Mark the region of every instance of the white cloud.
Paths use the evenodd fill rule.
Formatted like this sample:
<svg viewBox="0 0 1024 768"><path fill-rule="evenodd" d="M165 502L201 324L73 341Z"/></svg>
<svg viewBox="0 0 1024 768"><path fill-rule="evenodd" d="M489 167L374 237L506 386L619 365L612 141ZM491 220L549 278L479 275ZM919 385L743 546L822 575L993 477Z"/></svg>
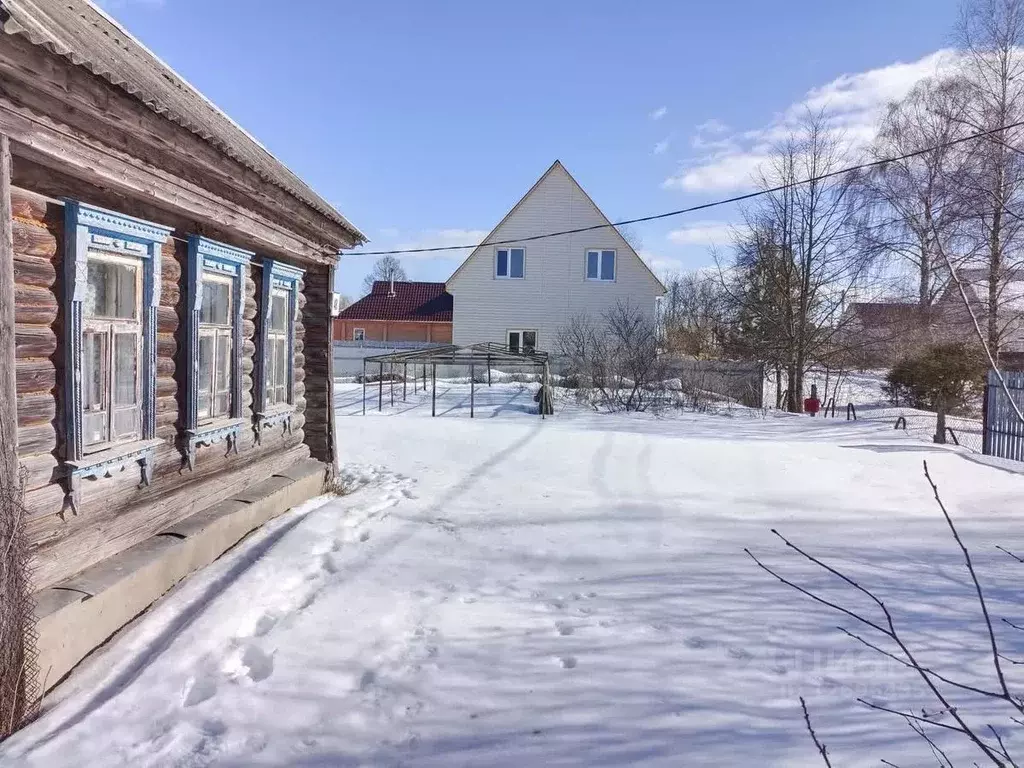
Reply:
<svg viewBox="0 0 1024 768"><path fill-rule="evenodd" d="M666 106L661 106L653 110L649 115L650 119L656 121L660 120L666 115L668 110Z"/></svg>
<svg viewBox="0 0 1024 768"><path fill-rule="evenodd" d="M677 245L692 246L703 246L726 245L732 242L735 235L742 233L745 226L721 221L697 221L668 233L667 237L669 241Z"/></svg>
<svg viewBox="0 0 1024 768"><path fill-rule="evenodd" d="M787 107L762 128L735 133L718 120L708 120L697 127L691 144L698 154L662 183L665 189L678 189L689 192L730 190L749 187L754 174L768 156L774 143L785 137L806 114L823 112L829 116L837 132L856 154L874 139L879 118L888 104L905 96L918 81L937 72L951 63L954 54L948 50L940 50L912 62L899 62L859 73L841 75L827 84L810 89L803 98Z"/></svg>
<svg viewBox="0 0 1024 768"><path fill-rule="evenodd" d="M671 139L666 137L664 140L658 142L654 145L653 152L654 155L658 155L662 154L666 152L670 145Z"/></svg>
<svg viewBox="0 0 1024 768"><path fill-rule="evenodd" d="M712 134L719 134L728 132L730 128L727 124L715 118L712 118L700 124L696 127L697 133Z"/></svg>

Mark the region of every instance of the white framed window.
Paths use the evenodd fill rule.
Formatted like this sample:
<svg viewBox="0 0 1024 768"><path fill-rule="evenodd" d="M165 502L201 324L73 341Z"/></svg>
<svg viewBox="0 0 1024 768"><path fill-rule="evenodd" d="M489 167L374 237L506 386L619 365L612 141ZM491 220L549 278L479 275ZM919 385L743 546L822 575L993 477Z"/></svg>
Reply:
<svg viewBox="0 0 1024 768"><path fill-rule="evenodd" d="M534 352L537 346L537 331L530 329L512 329L507 331L507 345L510 352L518 353L522 352L526 353L530 353Z"/></svg>
<svg viewBox="0 0 1024 768"><path fill-rule="evenodd" d="M140 440L142 425L141 369L143 326L142 318L143 260L90 250L87 256L87 287L82 315L82 410L81 431L83 452L89 454L121 443Z"/></svg>
<svg viewBox="0 0 1024 768"><path fill-rule="evenodd" d="M293 364L290 355L293 324L291 290L279 287L273 287L270 294L269 315L267 333L265 338L267 359L266 364L265 397L265 405L270 408L291 404L291 372Z"/></svg>
<svg viewBox="0 0 1024 768"><path fill-rule="evenodd" d="M202 277L202 295L199 312L198 346L196 363L198 368L197 415L199 424L209 423L217 419L227 418L232 415L233 393L232 363L234 344L234 280L229 276L204 271Z"/></svg>
<svg viewBox="0 0 1024 768"><path fill-rule="evenodd" d="M525 249L520 247L500 248L495 250L495 277L502 279L523 279L525 275Z"/></svg>
<svg viewBox="0 0 1024 768"><path fill-rule="evenodd" d="M585 274L587 280L604 281L614 281L616 277L616 251L612 249L588 249L586 253Z"/></svg>
<svg viewBox="0 0 1024 768"><path fill-rule="evenodd" d="M365 328L353 328L353 341L361 342L365 340Z"/></svg>
<svg viewBox="0 0 1024 768"><path fill-rule="evenodd" d="M185 429L187 437L186 456L189 468L193 468L198 446L227 441L230 448L237 452L243 427L242 402L242 317L245 300L244 286L253 253L197 235L191 235L189 239L187 312L185 325L187 370Z"/></svg>

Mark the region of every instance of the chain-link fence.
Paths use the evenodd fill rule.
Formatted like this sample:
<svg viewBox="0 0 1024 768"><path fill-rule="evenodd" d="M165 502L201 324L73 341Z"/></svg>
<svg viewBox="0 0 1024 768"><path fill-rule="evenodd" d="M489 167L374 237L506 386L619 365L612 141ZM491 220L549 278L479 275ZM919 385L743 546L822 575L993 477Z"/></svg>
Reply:
<svg viewBox="0 0 1024 768"><path fill-rule="evenodd" d="M25 509L22 499L23 478L15 470L0 479L0 741L33 717L40 697L36 665L33 605L29 591L30 556L25 535ZM0 434L0 455L7 459L2 463L17 466L17 460L12 446Z"/></svg>
<svg viewBox="0 0 1024 768"><path fill-rule="evenodd" d="M882 423L904 431L909 435L930 442L934 439L937 428L937 413L908 407L885 405L861 405L856 407L858 419ZM981 418L947 415L945 437L947 443L964 447L974 452L981 453L983 449L983 422ZM841 417L846 415L840 407L837 412Z"/></svg>

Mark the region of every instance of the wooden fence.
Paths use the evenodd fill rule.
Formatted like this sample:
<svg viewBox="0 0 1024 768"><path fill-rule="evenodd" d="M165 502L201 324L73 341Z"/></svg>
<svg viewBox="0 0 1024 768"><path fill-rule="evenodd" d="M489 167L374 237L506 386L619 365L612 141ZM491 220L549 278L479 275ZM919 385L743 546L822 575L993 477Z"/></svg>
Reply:
<svg viewBox="0 0 1024 768"><path fill-rule="evenodd" d="M1011 404L999 381L995 371L989 371L986 383L984 409L983 454L1024 462L1024 426ZM1024 411L1024 372L1003 372L1002 376L1012 397L1018 408Z"/></svg>

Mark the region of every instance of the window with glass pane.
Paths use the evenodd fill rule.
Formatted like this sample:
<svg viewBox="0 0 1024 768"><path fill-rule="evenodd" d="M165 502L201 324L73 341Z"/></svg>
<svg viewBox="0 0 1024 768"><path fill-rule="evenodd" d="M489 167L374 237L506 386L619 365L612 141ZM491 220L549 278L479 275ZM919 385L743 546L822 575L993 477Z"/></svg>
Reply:
<svg viewBox="0 0 1024 768"><path fill-rule="evenodd" d="M202 286L199 310L197 418L202 422L230 416L232 411L233 295L233 279L227 276L204 272L202 276Z"/></svg>
<svg viewBox="0 0 1024 768"><path fill-rule="evenodd" d="M140 361L142 337L141 316L141 288L142 266L140 261L119 256L89 252L87 266L87 291L83 306L82 369L83 446L96 450L108 444L137 438L141 431Z"/></svg>
<svg viewBox="0 0 1024 768"><path fill-rule="evenodd" d="M611 281L615 280L615 260L616 254L615 250L588 250L586 256L586 277L590 280L598 280Z"/></svg>
<svg viewBox="0 0 1024 768"><path fill-rule="evenodd" d="M84 305L84 314L91 317L126 319L138 319L138 284L142 264L102 259L89 258L87 266L87 290Z"/></svg>
<svg viewBox="0 0 1024 768"><path fill-rule="evenodd" d="M523 331L522 336L522 340L523 350L526 352L533 352L536 347L536 331Z"/></svg>
<svg viewBox="0 0 1024 768"><path fill-rule="evenodd" d="M267 342L267 356L265 390L267 406L287 404L288 400L288 386L290 374L288 355L290 328L289 308L290 304L290 295L288 291L275 289L271 292L269 326Z"/></svg>
<svg viewBox="0 0 1024 768"><path fill-rule="evenodd" d="M512 248L510 249L499 249L496 253L496 269L495 273L497 277L506 278L524 278L525 254L525 249L521 248Z"/></svg>

